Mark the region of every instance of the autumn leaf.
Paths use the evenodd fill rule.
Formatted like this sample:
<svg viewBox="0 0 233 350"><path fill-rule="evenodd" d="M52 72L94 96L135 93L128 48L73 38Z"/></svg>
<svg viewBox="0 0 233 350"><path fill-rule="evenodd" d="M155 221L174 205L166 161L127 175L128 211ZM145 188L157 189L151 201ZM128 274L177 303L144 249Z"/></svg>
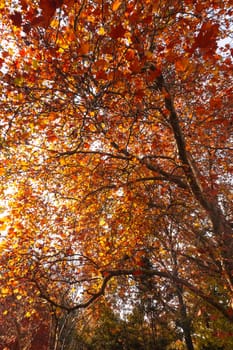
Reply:
<svg viewBox="0 0 233 350"><path fill-rule="evenodd" d="M122 24L120 24L112 28L110 34L109 34L111 38L116 39L123 37L125 36L123 35L127 32L126 31L123 27Z"/></svg>
<svg viewBox="0 0 233 350"><path fill-rule="evenodd" d="M20 12L14 12L10 17L14 25L18 27L21 27L22 21L22 16Z"/></svg>
<svg viewBox="0 0 233 350"><path fill-rule="evenodd" d="M140 270L135 270L133 273L134 276L142 276L143 274L144 273Z"/></svg>
<svg viewBox="0 0 233 350"><path fill-rule="evenodd" d="M83 55L87 54L89 51L89 44L87 43L82 43L82 44L79 49L79 53Z"/></svg>
<svg viewBox="0 0 233 350"><path fill-rule="evenodd" d="M117 11L120 6L122 2L121 0L115 0L112 5L112 9L114 12Z"/></svg>
<svg viewBox="0 0 233 350"><path fill-rule="evenodd" d="M31 25L36 26L41 26L45 28L47 28L49 25L57 9L58 8L62 5L63 1L64 0L40 0L39 3L39 8L41 9L42 13L42 15L36 17L35 16L31 22Z"/></svg>
<svg viewBox="0 0 233 350"><path fill-rule="evenodd" d="M0 176L4 175L5 173L5 168L4 167L0 167Z"/></svg>
<svg viewBox="0 0 233 350"><path fill-rule="evenodd" d="M130 317L124 320L124 307L136 305L149 314L140 314L140 334L151 335L155 320L158 339L165 339L168 347L193 348L184 342L194 337L196 347L201 348L205 344L215 344L215 330L224 331L232 322L232 250L232 151L232 66L230 45L218 49L218 39L228 40L231 35L230 15L232 10L230 1L195 1L173 2L172 7L161 1L126 1L23 0L11 2L11 6L1 6L1 43L4 48L0 54L1 76L1 104L0 200L1 211L0 266L1 270L0 283L4 339L25 334L24 345L33 344L34 334L38 329L39 339L44 339L37 327L44 326L43 334L53 334L58 346L67 338L66 329L72 330L69 322L77 326L74 331L78 332L87 314L96 320L88 322L88 342L98 330L95 308L107 300L109 307L121 315L120 325L127 326ZM29 346L39 349L57 346L48 343ZM63 330L53 328L54 317ZM156 304L156 315L150 309ZM138 309L132 317L137 318Z"/></svg>
<svg viewBox="0 0 233 350"><path fill-rule="evenodd" d="M175 63L176 69L179 72L185 72L187 69L190 63L189 59L185 57L181 58L181 59L176 61Z"/></svg>
<svg viewBox="0 0 233 350"><path fill-rule="evenodd" d="M104 28L105 27L100 27L98 30L98 34L101 36L103 36L106 32Z"/></svg>
<svg viewBox="0 0 233 350"><path fill-rule="evenodd" d="M28 312L25 313L25 316L26 318L30 318L32 314L32 313L28 311Z"/></svg>
<svg viewBox="0 0 233 350"><path fill-rule="evenodd" d="M191 53L192 52L197 48L203 49L214 50L216 49L217 45L216 41L219 30L219 25L210 21L205 21L207 22L204 22L197 36L196 37L191 49Z"/></svg>

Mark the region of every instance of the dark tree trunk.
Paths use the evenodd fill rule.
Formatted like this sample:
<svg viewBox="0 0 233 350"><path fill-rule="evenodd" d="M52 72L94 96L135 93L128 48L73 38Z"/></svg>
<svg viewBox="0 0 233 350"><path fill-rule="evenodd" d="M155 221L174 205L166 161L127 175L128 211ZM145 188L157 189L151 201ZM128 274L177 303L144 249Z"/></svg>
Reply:
<svg viewBox="0 0 233 350"><path fill-rule="evenodd" d="M194 350L194 348L192 338L191 322L188 316L186 306L183 297L183 293L182 288L178 287L177 286L177 291L180 309L180 320L179 324L183 331L184 336L187 349L188 350Z"/></svg>

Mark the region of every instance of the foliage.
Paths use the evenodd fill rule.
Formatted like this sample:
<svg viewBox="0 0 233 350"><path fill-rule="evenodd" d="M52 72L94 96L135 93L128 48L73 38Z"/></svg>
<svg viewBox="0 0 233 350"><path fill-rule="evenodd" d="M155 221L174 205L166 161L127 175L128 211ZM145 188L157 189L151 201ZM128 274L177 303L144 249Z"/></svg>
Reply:
<svg viewBox="0 0 233 350"><path fill-rule="evenodd" d="M219 339L226 324L230 327L233 320L232 297L233 290L232 185L232 56L231 34L232 22L232 1L173 0L159 1L37 0L4 0L0 5L1 46L0 61L1 88L0 187L2 202L0 256L1 277L0 281L1 297L8 303L13 294L20 300L20 307L32 315L38 303L46 302L53 315L71 313L87 307L104 294L132 302L137 296L138 285L146 285L143 291L173 321L177 318L190 350L197 334L201 334L205 323L203 312L211 318L217 315L220 321L211 323L210 342L215 333ZM231 345L228 335L220 344Z"/></svg>
<svg viewBox="0 0 233 350"><path fill-rule="evenodd" d="M28 297L24 298L19 294L17 294L17 289L15 289L13 294L4 298L1 298L1 306L0 310L1 314L0 323L0 349L9 349L22 350L20 349L28 350L40 348L42 350L47 350L49 347L49 338L51 334L52 327L51 326L51 316L45 305L36 303L34 303L33 299Z"/></svg>
<svg viewBox="0 0 233 350"><path fill-rule="evenodd" d="M92 321L88 328L84 331L79 327L77 320L76 334L77 344L85 344L83 349L124 349L128 350L139 349L151 349L155 347L159 350L167 349L168 344L173 342L176 336L174 332L169 332L167 327L157 324L157 328L156 335L154 335L149 321L145 317L145 312L138 307L135 307L132 311L128 313L127 317L121 317L118 313L113 311L106 303L101 303L94 306L92 311L97 312L99 316L95 317L92 316Z"/></svg>

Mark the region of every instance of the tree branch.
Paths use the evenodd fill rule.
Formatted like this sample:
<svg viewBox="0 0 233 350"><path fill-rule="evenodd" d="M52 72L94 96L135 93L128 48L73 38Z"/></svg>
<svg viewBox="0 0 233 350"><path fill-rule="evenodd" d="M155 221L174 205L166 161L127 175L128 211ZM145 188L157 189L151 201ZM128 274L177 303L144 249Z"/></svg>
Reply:
<svg viewBox="0 0 233 350"><path fill-rule="evenodd" d="M225 308L223 305L217 302L210 296L205 294L202 290L190 283L186 280L175 275L172 272L160 271L153 269L145 270L147 269L118 269L116 270L107 270L101 271L103 276L103 281L101 286L97 292L92 294L90 298L85 301L70 307L56 302L49 297L42 289L39 285L37 281L33 281L36 285L40 292L40 297L44 299L49 303L56 307L63 309L69 312L79 309L86 308L99 298L105 294L105 291L110 280L115 277L125 276L144 277L142 276L151 277L157 276L163 278L168 279L187 288L190 292L199 297L217 310L227 319L233 323L233 313Z"/></svg>

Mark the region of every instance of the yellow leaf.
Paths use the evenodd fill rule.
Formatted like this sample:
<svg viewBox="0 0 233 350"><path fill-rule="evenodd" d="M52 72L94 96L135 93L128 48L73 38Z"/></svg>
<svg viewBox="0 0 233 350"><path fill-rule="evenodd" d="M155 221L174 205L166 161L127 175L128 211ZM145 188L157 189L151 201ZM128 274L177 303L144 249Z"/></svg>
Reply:
<svg viewBox="0 0 233 350"><path fill-rule="evenodd" d="M7 315L8 314L8 310L5 310L3 313L3 315Z"/></svg>
<svg viewBox="0 0 233 350"><path fill-rule="evenodd" d="M7 242L6 241L2 241L1 243L0 241L0 250L6 249L7 247Z"/></svg>
<svg viewBox="0 0 233 350"><path fill-rule="evenodd" d="M10 288L4 287L1 289L1 293L4 297L5 296L8 294L9 294L10 290L8 289Z"/></svg>
<svg viewBox="0 0 233 350"><path fill-rule="evenodd" d="M95 132L96 130L95 124L94 126L93 124L89 126L90 131Z"/></svg>
<svg viewBox="0 0 233 350"><path fill-rule="evenodd" d="M39 68L38 67L38 61L34 59L32 61L32 67L35 69Z"/></svg>
<svg viewBox="0 0 233 350"><path fill-rule="evenodd" d="M99 222L101 226L104 226L105 225L105 221L104 218L101 218Z"/></svg>
<svg viewBox="0 0 233 350"><path fill-rule="evenodd" d="M60 158L59 161L61 166L63 166L67 164L67 160L64 158Z"/></svg>
<svg viewBox="0 0 233 350"><path fill-rule="evenodd" d="M161 248L160 249L159 251L161 255L165 255L167 253L165 249Z"/></svg>
<svg viewBox="0 0 233 350"><path fill-rule="evenodd" d="M6 221L8 220L1 219L0 222L0 230L2 231L6 230L7 225Z"/></svg>
<svg viewBox="0 0 233 350"><path fill-rule="evenodd" d="M105 35L106 32L105 31L104 27L100 27L98 31L98 34L101 35Z"/></svg>
<svg viewBox="0 0 233 350"><path fill-rule="evenodd" d="M31 316L31 312L27 311L29 312L26 312L25 317L28 318Z"/></svg>

